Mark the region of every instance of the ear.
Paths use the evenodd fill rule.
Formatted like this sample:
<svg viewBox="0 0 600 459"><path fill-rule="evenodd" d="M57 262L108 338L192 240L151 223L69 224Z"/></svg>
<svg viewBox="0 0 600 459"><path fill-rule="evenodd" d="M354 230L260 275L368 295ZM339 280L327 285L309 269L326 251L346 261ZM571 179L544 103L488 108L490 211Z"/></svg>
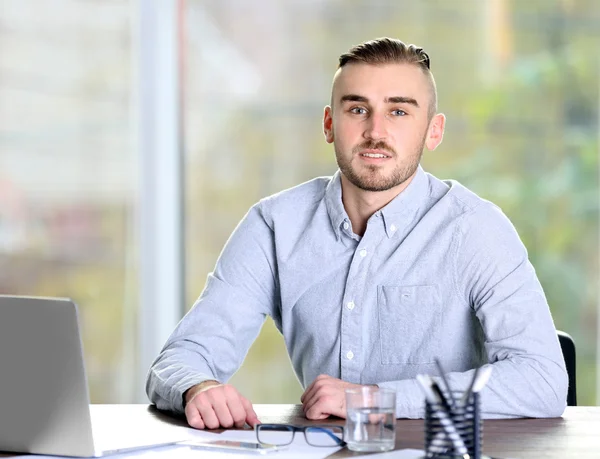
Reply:
<svg viewBox="0 0 600 459"><path fill-rule="evenodd" d="M439 113L434 116L430 122L427 137L425 143L428 150L432 151L442 142L446 120L445 115Z"/></svg>
<svg viewBox="0 0 600 459"><path fill-rule="evenodd" d="M324 110L323 126L323 130L325 137L326 143L333 143L334 139L333 128L332 109L330 106L326 106Z"/></svg>

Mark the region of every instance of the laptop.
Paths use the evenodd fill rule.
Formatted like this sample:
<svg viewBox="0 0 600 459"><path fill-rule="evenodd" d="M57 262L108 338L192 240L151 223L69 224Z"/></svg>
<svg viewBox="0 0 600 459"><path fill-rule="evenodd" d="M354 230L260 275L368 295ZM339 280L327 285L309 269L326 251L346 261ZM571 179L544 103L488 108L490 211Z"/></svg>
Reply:
<svg viewBox="0 0 600 459"><path fill-rule="evenodd" d="M188 439L186 429L174 429L165 422L165 436L157 436L155 431L150 433L144 427L133 425L125 432L112 432L105 419L104 425L95 425L91 414L81 337L79 332L77 307L72 300L60 298L20 297L0 295L0 451L65 456L94 457L171 444ZM111 444L111 439L116 439L117 444ZM102 439L97 438L99 434L104 434Z"/></svg>

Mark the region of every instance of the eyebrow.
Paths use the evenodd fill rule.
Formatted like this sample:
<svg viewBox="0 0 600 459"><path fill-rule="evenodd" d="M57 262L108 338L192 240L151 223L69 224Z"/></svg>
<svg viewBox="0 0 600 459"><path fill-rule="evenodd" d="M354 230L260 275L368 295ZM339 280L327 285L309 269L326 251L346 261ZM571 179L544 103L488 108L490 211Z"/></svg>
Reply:
<svg viewBox="0 0 600 459"><path fill-rule="evenodd" d="M419 105L416 99L410 97L400 96L392 96L384 99L384 103L391 103L396 104L400 103L412 105L418 108ZM340 102L358 102L369 103L369 98L355 94L348 94L341 97Z"/></svg>

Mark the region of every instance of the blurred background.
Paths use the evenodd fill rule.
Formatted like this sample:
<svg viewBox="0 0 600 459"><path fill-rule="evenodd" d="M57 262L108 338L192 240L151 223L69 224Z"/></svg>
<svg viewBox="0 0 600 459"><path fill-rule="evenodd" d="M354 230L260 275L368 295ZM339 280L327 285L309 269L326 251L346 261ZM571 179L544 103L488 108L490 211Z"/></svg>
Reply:
<svg viewBox="0 0 600 459"><path fill-rule="evenodd" d="M429 53L439 92L439 108L448 118L444 143L434 152L424 154L424 168L440 178L454 178L499 205L515 224L544 286L557 328L572 334L578 347L578 404L597 405L599 390L599 308L600 4L597 0L277 0L0 0L0 293L71 297L78 303L92 403L143 402L144 371L174 325L198 297L226 239L250 206L262 197L336 170L333 149L323 141L321 122L338 56L357 42L388 35L423 47ZM281 338L269 318L233 382L254 403L298 403L302 390L293 372Z"/></svg>

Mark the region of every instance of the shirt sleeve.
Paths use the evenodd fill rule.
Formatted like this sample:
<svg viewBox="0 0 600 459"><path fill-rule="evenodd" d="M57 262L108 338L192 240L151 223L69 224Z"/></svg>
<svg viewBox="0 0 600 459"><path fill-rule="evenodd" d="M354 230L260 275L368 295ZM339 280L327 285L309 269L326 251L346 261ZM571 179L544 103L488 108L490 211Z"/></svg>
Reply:
<svg viewBox="0 0 600 459"><path fill-rule="evenodd" d="M528 258L527 252L511 222L495 205L485 203L463 215L455 233L453 250L455 260L454 271L456 294L471 306L481 325L488 364L493 366L491 378L481 394L482 415L487 418L532 417L559 417L565 410L568 385L568 378L556 331L542 287ZM397 417L424 417L424 396L414 379L381 383L380 387L388 387L397 391ZM447 373L447 379L454 390L464 390L468 387L474 370Z"/></svg>
<svg viewBox="0 0 600 459"><path fill-rule="evenodd" d="M214 272L209 274L205 288L197 302L176 327L151 367L147 376L146 389L149 398L160 409L183 412L183 393L192 386L207 380L226 382L241 365L251 345L258 335L267 315L272 315L278 304L273 234L261 211L259 203L250 210L231 235L218 259Z"/></svg>

